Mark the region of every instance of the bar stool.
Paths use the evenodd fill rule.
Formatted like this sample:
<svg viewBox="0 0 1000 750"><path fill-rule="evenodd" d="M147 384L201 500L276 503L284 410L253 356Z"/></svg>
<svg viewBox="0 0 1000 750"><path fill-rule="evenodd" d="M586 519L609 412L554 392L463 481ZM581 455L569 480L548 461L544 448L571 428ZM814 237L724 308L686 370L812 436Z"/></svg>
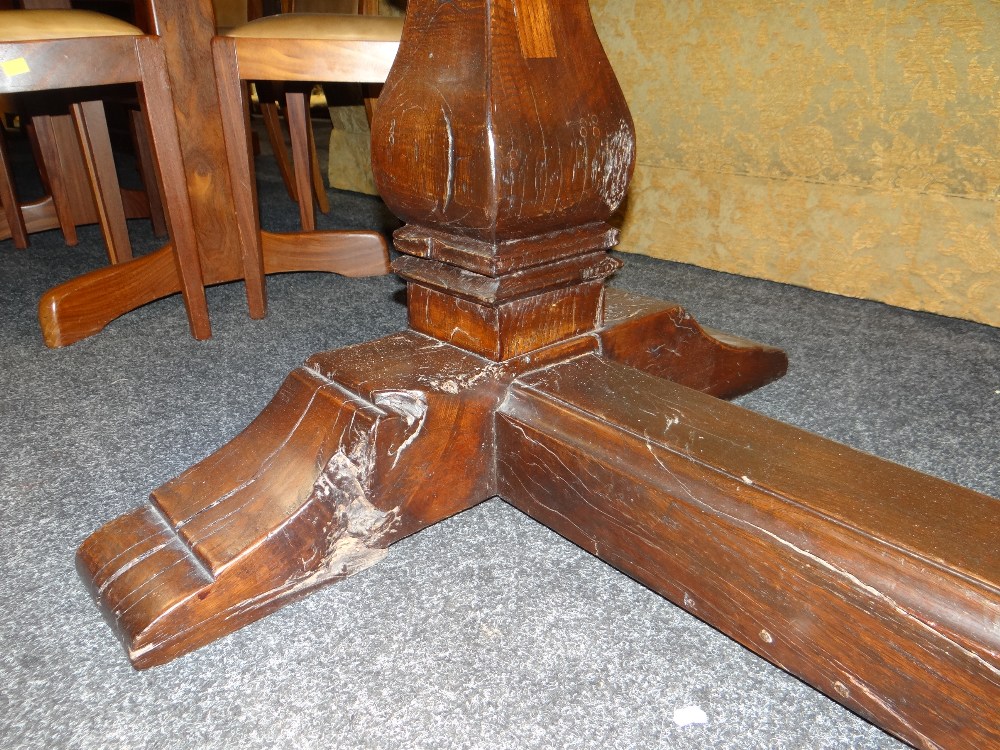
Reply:
<svg viewBox="0 0 1000 750"><path fill-rule="evenodd" d="M198 339L207 339L211 334L200 263L181 159L177 130L163 54L158 39L123 21L98 13L80 10L10 10L0 12L0 94L128 83L136 83L141 104L148 118L153 150L162 186L168 229L173 244L176 267L192 334ZM0 149L0 198L9 224L17 235L25 231L13 188L8 160ZM77 105L84 116L89 105ZM86 117L77 117L78 127ZM115 300L102 300L112 306ZM102 228L108 223L101 217Z"/></svg>
<svg viewBox="0 0 1000 750"><path fill-rule="evenodd" d="M264 17L233 29L212 40L228 158L234 192L236 214L243 250L244 272L251 315L258 318L265 312L264 261L250 142L249 110L244 95L244 80L370 83L384 82L396 53L402 29L403 18L331 14L295 13ZM308 164L308 150L293 155L301 163ZM305 123L291 121L289 127L305 130ZM306 183L301 186L300 195L310 195L310 186ZM308 166L301 172L308 175Z"/></svg>

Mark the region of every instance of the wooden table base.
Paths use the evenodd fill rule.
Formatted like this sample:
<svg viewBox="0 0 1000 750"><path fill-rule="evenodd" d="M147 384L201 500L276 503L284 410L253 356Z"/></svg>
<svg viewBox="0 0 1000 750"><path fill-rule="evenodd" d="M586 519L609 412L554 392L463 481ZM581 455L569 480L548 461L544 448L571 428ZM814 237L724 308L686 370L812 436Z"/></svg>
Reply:
<svg viewBox="0 0 1000 750"><path fill-rule="evenodd" d="M624 197L636 153L631 118L592 25L587 0L410 0L402 44L373 120L373 166L382 197L407 226L396 232L396 271L408 281L409 331L315 356L290 375L264 412L233 442L154 492L148 503L95 532L78 551L81 574L138 668L160 664L235 630L319 586L345 577L382 559L393 542L496 494L883 728L922 748L1000 748L1000 502L848 448L719 400L760 386L785 372L785 356L777 350L703 330L677 306L606 291L603 282L619 265L605 252L618 238L607 222Z"/></svg>
<svg viewBox="0 0 1000 750"><path fill-rule="evenodd" d="M81 573L116 626L137 668L163 663L256 619L313 587L339 579L381 558L390 543L499 493L501 456L493 451L496 414L518 378L559 361L603 351L605 340L614 340L619 357L644 356L649 370L668 370L674 365L705 375L695 386L711 391L744 392L783 374L787 362L780 351L744 342L723 344L707 336L678 307L615 294L621 304L609 306L614 319L598 334L581 337L500 365L415 332L408 332L316 356L290 375L270 405L237 439L153 494L150 503L95 533L79 551ZM649 359L649 350L659 347L661 354ZM732 372L747 373L734 382ZM695 359L698 368L683 367Z"/></svg>
<svg viewBox="0 0 1000 750"><path fill-rule="evenodd" d="M995 529L978 522L997 513L995 500L838 445L708 396L743 394L783 374L787 362L780 350L706 334L679 307L609 290L608 321L601 329L499 364L413 331L314 356L290 375L268 408L233 442L154 492L147 504L103 527L85 542L78 555L79 570L139 669L164 663L237 629L321 585L341 579L382 559L391 543L496 494L855 711L919 746L984 747L1000 740L995 715L1000 686L997 668ZM906 705L886 701L905 684ZM945 726L951 741L938 742Z"/></svg>

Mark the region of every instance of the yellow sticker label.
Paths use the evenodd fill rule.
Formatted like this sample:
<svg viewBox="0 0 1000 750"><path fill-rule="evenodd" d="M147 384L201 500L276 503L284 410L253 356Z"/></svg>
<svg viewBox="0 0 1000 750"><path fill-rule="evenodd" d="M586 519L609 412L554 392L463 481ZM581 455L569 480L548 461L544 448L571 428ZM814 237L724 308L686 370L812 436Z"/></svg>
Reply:
<svg viewBox="0 0 1000 750"><path fill-rule="evenodd" d="M25 58L21 57L10 60L0 62L0 68L6 76L12 77L30 72L30 69Z"/></svg>

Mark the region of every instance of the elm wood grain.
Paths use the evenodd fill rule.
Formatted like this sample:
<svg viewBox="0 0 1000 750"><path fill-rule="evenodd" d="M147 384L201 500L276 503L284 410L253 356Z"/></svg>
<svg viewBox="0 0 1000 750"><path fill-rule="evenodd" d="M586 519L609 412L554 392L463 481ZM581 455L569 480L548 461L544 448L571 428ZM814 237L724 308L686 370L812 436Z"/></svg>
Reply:
<svg viewBox="0 0 1000 750"><path fill-rule="evenodd" d="M601 342L616 341L616 357L642 361L656 373L690 343L690 332L670 323L685 314L670 305L659 345L652 346L651 327L635 337L635 312L658 308L656 302L617 293L615 303L624 314L605 328L507 362L493 362L412 331L313 357L292 375L264 413L232 443L154 493L151 505L98 530L79 551L80 568L139 668L158 665L222 636L323 584L334 582L378 559L392 542L497 493L851 708L921 747L984 747L995 718L998 656L995 628L1000 591L994 524L998 502L838 445L612 361ZM758 371L763 346L743 352L727 341L714 344L714 356L731 366L722 379L724 388L746 393L756 382L733 386L734 374ZM708 376L724 368L700 360L713 346L708 336L686 352L691 371ZM392 412L396 431L377 431L358 411ZM772 380L784 365L781 359L758 382ZM365 436L344 438L347 423ZM719 391L709 376L702 389Z"/></svg>
<svg viewBox="0 0 1000 750"><path fill-rule="evenodd" d="M288 380L274 402L243 435L159 491L148 506L99 530L80 547L80 570L139 667L160 663L215 639L312 587L352 572L357 551L370 563L391 542L498 492L898 736L922 748L987 747L996 743L1000 573L994 532L1000 523L1000 502L904 469L699 394L737 395L780 376L787 364L780 351L702 330L677 306L608 293L602 281L614 269L603 254L617 239L607 221L625 192L635 152L630 117L592 25L586 0L517 0L473 0L411 0L402 42L373 122L373 163L386 202L409 223L396 233L413 331L313 357Z"/></svg>
<svg viewBox="0 0 1000 750"><path fill-rule="evenodd" d="M179 140L162 49L158 38L144 35L135 27L119 23L117 36L98 36L21 41L0 41L0 59L25 59L24 72L0 79L0 94L123 83L136 83L142 105L148 116L153 147L161 160L161 179L173 244L171 250L178 268L179 288L183 295L190 328L196 338L206 338L210 333L202 273L188 196L184 187ZM34 21L21 14L46 13L46 34L62 34L63 24L71 30L81 17L99 34L106 26L100 16L68 11L6 11L8 19L22 18L29 28ZM96 289L95 298L87 305L65 308L50 319L57 324L67 322L67 330L45 337L49 340L71 342L83 330L92 329L95 321L74 319L73 310L93 310L110 289ZM58 312L60 297L51 293L39 302L43 309ZM66 65L65 60L101 60L101 65ZM138 275L131 268L115 283ZM87 279L77 279L76 290L87 287ZM111 287L120 302L122 285ZM17 33L17 25L6 24L5 31ZM99 321L102 325L108 318L104 314Z"/></svg>
<svg viewBox="0 0 1000 750"><path fill-rule="evenodd" d="M980 748L1000 746L1000 542L997 537L1000 501L870 456L603 358L588 355L517 381L497 416L499 493L512 504L841 703L902 738L921 747Z"/></svg>

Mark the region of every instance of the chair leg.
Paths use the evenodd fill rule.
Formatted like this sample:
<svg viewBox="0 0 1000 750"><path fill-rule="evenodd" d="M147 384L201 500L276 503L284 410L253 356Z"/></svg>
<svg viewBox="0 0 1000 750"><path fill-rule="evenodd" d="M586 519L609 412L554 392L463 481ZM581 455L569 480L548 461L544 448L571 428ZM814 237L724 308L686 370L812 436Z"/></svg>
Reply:
<svg viewBox="0 0 1000 750"><path fill-rule="evenodd" d="M362 84L363 99L366 112L366 116L369 126L373 120L376 105L383 86L382 84Z"/></svg>
<svg viewBox="0 0 1000 750"><path fill-rule="evenodd" d="M289 196L292 200L297 201L298 197L289 157L285 145L277 103L268 101L260 101L260 108L263 121L278 169Z"/></svg>
<svg viewBox="0 0 1000 750"><path fill-rule="evenodd" d="M156 165L159 176L168 227L181 281L181 286L192 334L196 339L203 340L211 337L211 331L201 264L185 176L179 139L163 52L158 40L151 37L138 37L135 43L142 79L139 88L142 105L147 117Z"/></svg>
<svg viewBox="0 0 1000 750"><path fill-rule="evenodd" d="M28 247L28 239L27 230L14 187L13 178L2 128L0 128L0 199L15 248L24 249Z"/></svg>
<svg viewBox="0 0 1000 750"><path fill-rule="evenodd" d="M71 104L71 110L90 182L100 227L106 243L109 261L113 264L129 260L132 256L120 186L117 176L103 103L99 100Z"/></svg>
<svg viewBox="0 0 1000 750"><path fill-rule="evenodd" d="M133 109L130 113L130 122L137 159L137 165L146 194L149 208L149 214L154 234L159 237L167 235L166 221L158 183L156 176L155 160L150 141L149 131L146 119L141 111Z"/></svg>
<svg viewBox="0 0 1000 750"><path fill-rule="evenodd" d="M53 191L53 200L56 205L61 227L65 236L74 238L72 244L76 244L75 230L79 226L99 222L99 214L95 204L89 177L80 145L76 127L71 114L40 118L34 118L38 145L50 177L50 187ZM58 172L58 179L53 178Z"/></svg>
<svg viewBox="0 0 1000 750"><path fill-rule="evenodd" d="M44 174L58 223L66 244L70 246L78 245L78 237L71 202L65 181L66 176L59 159L52 117L47 115L33 117L31 123L31 131L34 135L33 142L40 171Z"/></svg>
<svg viewBox="0 0 1000 750"><path fill-rule="evenodd" d="M213 42L213 53L227 155L234 200L234 206L241 242L243 270L250 313L252 318L262 318L266 313L266 294L264 278L264 265L254 167L251 155L249 109L247 99L243 97L244 86L239 77L235 40L218 36Z"/></svg>
<svg viewBox="0 0 1000 750"><path fill-rule="evenodd" d="M308 131L312 128L309 120L308 103L304 94L300 92L288 92L286 96L286 107L292 150L293 165L301 226L304 231L315 231L315 225L312 176L312 162L310 156Z"/></svg>
<svg viewBox="0 0 1000 750"><path fill-rule="evenodd" d="M313 193L318 208L324 214L328 214L330 210L330 206L325 183L323 179L322 170L319 161L311 119L307 119L307 127L308 145L310 157L310 169L312 181Z"/></svg>

